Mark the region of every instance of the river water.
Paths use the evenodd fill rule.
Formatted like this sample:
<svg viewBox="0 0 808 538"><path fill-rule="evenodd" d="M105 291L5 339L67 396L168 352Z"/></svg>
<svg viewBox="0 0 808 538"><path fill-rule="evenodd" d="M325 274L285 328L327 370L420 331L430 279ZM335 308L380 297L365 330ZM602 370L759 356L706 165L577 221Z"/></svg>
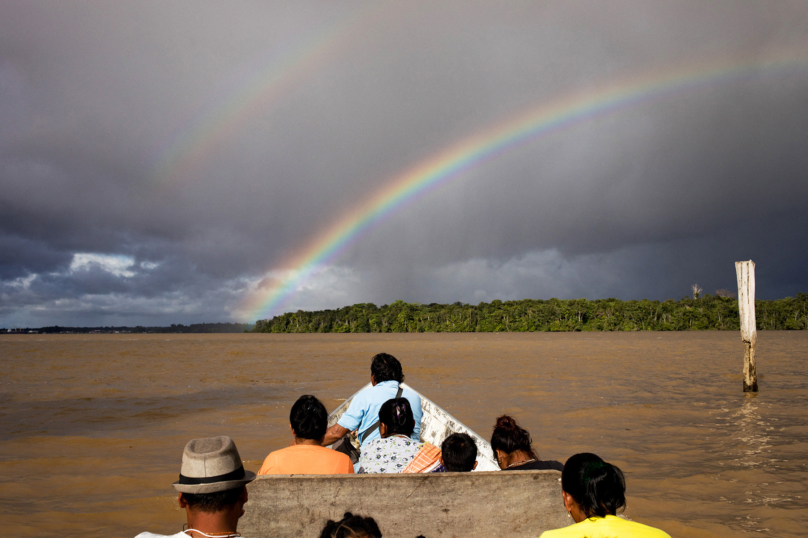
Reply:
<svg viewBox="0 0 808 538"><path fill-rule="evenodd" d="M575 452L591 451L624 469L628 488L627 517L664 529L673 536L713 537L755 533L781 537L802 536L808 523L808 332L759 332L758 359L760 394L753 396L741 393L743 348L738 333L532 333L328 335L0 335L0 518L5 536L132 536L144 530L169 534L181 531L184 518L170 484L177 478L183 445L192 437L226 434L234 438L247 468L256 471L269 451L288 445L288 409L300 394L316 394L330 411L368 381L370 357L383 350L402 360L407 382L484 437L489 437L496 415L508 412L532 433L539 457L563 461Z"/></svg>

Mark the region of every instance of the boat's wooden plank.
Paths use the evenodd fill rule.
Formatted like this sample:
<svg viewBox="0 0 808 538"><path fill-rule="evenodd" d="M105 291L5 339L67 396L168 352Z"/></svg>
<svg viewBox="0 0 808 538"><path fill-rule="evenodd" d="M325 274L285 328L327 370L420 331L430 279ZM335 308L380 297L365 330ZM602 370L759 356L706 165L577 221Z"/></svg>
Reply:
<svg viewBox="0 0 808 538"><path fill-rule="evenodd" d="M506 472L373 475L286 475L262 476L249 485L249 502L245 505L246 513L239 523L240 532L253 538L317 537L328 519L340 520L346 511L375 518L385 538L425 536L429 538L501 536L535 538L545 530L570 525L561 497L560 471L513 471Z"/></svg>
<svg viewBox="0 0 808 538"><path fill-rule="evenodd" d="M493 459L493 454L489 443L446 411L416 390L404 382L403 387L415 392L421 397L423 413L421 425L421 440L439 446L446 437L452 433L467 433L474 439L478 449L478 465L476 471L498 471L499 467ZM328 427L333 426L347 409L354 396L372 385L368 384L344 402L329 415Z"/></svg>

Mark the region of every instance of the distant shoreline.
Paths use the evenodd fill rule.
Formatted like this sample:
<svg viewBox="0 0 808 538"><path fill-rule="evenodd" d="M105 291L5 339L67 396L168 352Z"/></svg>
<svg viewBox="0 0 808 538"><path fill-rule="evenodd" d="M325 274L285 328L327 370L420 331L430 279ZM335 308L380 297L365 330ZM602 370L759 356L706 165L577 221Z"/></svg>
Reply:
<svg viewBox="0 0 808 538"><path fill-rule="evenodd" d="M262 333L394 333L417 332L566 332L589 331L647 331L740 330L737 298L708 294L702 297L663 301L603 299L590 301L585 299L565 300L553 299L545 300L495 301L473 305L461 303L428 305L399 301L379 307L371 303L358 304L335 310L289 312L266 320L258 320L251 332ZM808 330L808 294L800 293L794 298L755 301L758 330Z"/></svg>
<svg viewBox="0 0 808 538"><path fill-rule="evenodd" d="M74 327L51 326L34 328L0 328L0 334L125 334L164 333L168 334L197 333L243 333L252 329L254 324L230 323L201 323L188 325L174 324L168 327L122 326Z"/></svg>
<svg viewBox="0 0 808 538"><path fill-rule="evenodd" d="M425 332L554 332L740 330L737 300L733 297L707 295L696 299L686 297L677 301L670 299L665 301L604 299L543 300L495 301L473 305L458 302L451 304L424 304L399 301L379 307L371 303L362 303L331 310L289 312L254 323L223 323L173 324L169 326L117 326L67 327L61 326L0 328L0 334L149 334L284 333L402 333ZM755 300L757 330L808 330L808 293L798 293L796 297L773 300Z"/></svg>

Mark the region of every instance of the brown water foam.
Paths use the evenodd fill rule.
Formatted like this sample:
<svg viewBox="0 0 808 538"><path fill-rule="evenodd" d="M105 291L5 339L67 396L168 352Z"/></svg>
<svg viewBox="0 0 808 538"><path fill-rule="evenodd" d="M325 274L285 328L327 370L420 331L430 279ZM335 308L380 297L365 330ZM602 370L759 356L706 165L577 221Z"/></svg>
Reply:
<svg viewBox="0 0 808 538"><path fill-rule="evenodd" d="M185 522L169 484L176 479L183 445L192 437L226 434L235 438L248 469L257 470L266 453L288 444L288 410L299 394L317 394L331 410L369 380L369 357L384 350L402 359L408 382L486 438L497 414L512 412L533 435L540 457L562 460L579 451L593 451L624 469L628 484L628 516L680 536L734 536L748 531L783 537L802 535L808 522L808 464L808 378L805 371L808 337L804 332L762 332L758 338L759 396L744 396L741 391L742 347L737 333L681 333L293 335L45 335L0 336L0 508L4 534L19 536L133 536L143 530L174 534Z"/></svg>

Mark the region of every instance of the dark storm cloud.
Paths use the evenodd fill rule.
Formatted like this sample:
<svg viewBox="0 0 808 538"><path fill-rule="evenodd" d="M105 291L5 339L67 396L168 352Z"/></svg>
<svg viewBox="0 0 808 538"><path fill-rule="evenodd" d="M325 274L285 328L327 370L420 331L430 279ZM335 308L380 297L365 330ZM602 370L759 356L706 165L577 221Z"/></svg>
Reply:
<svg viewBox="0 0 808 538"><path fill-rule="evenodd" d="M549 100L627 78L707 61L751 65L795 55L808 62L808 6L803 2L756 3L624 2L610 4L433 2L425 4L212 2L5 2L0 13L0 324L125 319L138 323L228 320L243 314L238 306L247 290L361 199L404 171L450 144ZM732 287L732 261L754 257L761 267L759 294L775 297L808 289L800 247L807 202L808 72L805 63L777 71L748 70L745 76L639 104L536 139L478 167L384 221L304 287L288 307L321 308L361 301L384 303L400 298L425 302L554 296L680 297L693 279L705 286ZM204 124L264 80L281 82L244 109L242 122ZM307 64L298 53L328 34L334 36ZM183 132L203 153L170 153ZM179 155L178 168L159 167Z"/></svg>

